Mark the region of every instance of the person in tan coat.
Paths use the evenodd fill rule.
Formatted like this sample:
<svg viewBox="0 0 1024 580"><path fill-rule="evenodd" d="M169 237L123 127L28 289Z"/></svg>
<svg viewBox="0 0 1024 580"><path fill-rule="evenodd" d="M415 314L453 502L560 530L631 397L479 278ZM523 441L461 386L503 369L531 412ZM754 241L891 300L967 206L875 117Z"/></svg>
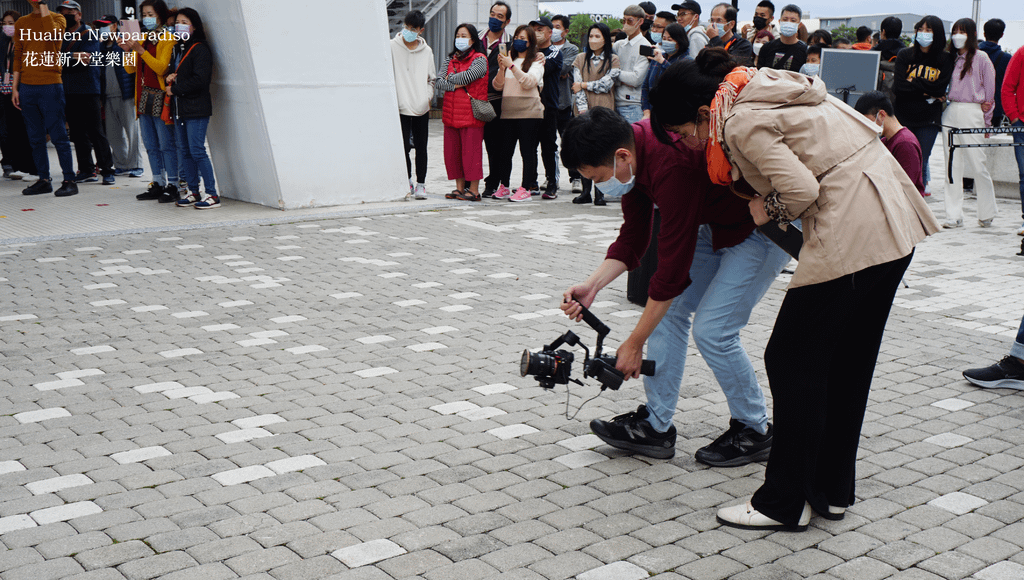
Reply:
<svg viewBox="0 0 1024 580"><path fill-rule="evenodd" d="M813 510L827 519L841 519L854 500L855 460L874 367L894 294L912 258L916 244L941 228L914 185L878 138L878 128L828 93L822 80L787 71L737 67L723 49L708 49L696 58L698 72L677 74L688 69L671 68L659 80L663 89L711 92L708 156L711 179L721 184L743 179L758 193L748 205L758 226L774 220L784 226L799 218L802 222L803 242L798 265L777 318L764 358L774 402L775 435L763 485L746 504L719 509L719 522L744 529L805 530Z"/></svg>

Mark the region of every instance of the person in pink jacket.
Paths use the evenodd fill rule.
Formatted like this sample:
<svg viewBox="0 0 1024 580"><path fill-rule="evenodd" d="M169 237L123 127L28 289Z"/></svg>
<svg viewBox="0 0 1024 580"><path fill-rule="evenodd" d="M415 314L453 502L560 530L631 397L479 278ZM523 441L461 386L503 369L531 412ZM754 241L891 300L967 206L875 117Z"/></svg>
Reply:
<svg viewBox="0 0 1024 580"><path fill-rule="evenodd" d="M1007 68L1001 90L1001 99L1006 116L1014 127L1024 127L1024 47L1016 51ZM1022 219L1024 219L1024 133L1013 134L1014 141L1018 144L1015 148L1016 160L1019 173L1019 183L1022 207ZM1024 222L1016 233L1024 237Z"/></svg>

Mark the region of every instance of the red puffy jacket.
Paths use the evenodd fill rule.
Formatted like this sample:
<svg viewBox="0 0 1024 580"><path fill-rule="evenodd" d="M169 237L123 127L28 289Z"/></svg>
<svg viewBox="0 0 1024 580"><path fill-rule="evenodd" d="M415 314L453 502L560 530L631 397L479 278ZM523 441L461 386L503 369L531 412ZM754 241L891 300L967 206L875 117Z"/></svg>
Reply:
<svg viewBox="0 0 1024 580"><path fill-rule="evenodd" d="M445 94L442 118L444 125L452 128L483 127L484 123L474 118L472 111L469 95L476 99L487 101L487 74L481 78L473 82L464 89L459 89ZM449 76L468 70L475 59L479 58L486 59L484 55L475 51L463 59L451 58L447 72Z"/></svg>
<svg viewBox="0 0 1024 580"><path fill-rule="evenodd" d="M1024 119L1024 46L1016 51L1007 68L1001 90L1001 94L1004 112L1009 119Z"/></svg>

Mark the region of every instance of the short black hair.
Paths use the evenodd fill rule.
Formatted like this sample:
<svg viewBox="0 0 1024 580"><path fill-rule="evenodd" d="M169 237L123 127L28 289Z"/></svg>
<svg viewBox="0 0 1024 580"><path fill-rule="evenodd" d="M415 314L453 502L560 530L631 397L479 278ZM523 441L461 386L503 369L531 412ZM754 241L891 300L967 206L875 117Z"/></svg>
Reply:
<svg viewBox="0 0 1024 580"><path fill-rule="evenodd" d="M677 43L677 50L676 54L688 54L690 44L688 34L684 27L676 22L672 22L666 28L664 34L667 35Z"/></svg>
<svg viewBox="0 0 1024 580"><path fill-rule="evenodd" d="M652 15L656 15L657 11L656 5L652 2L648 1L644 1L637 4L644 10L645 14Z"/></svg>
<svg viewBox="0 0 1024 580"><path fill-rule="evenodd" d="M798 18L802 19L802 11L800 7L794 4L787 4L781 9L780 16L787 12L798 14Z"/></svg>
<svg viewBox="0 0 1024 580"><path fill-rule="evenodd" d="M568 31L571 25L571 21L567 16L559 14L551 18L552 23L558 21L562 23L564 30Z"/></svg>
<svg viewBox="0 0 1024 580"><path fill-rule="evenodd" d="M900 18L894 16L890 16L882 20L880 27L880 31L885 32L887 39L899 39L902 33L903 28L903 24Z"/></svg>
<svg viewBox="0 0 1024 580"><path fill-rule="evenodd" d="M863 42L869 39L873 32L871 28L866 26L860 26L856 31L856 37L858 42Z"/></svg>
<svg viewBox="0 0 1024 580"><path fill-rule="evenodd" d="M512 15L512 9L507 3L502 0L496 0L491 6L491 11L496 6L500 6L506 8L506 22L510 22Z"/></svg>
<svg viewBox="0 0 1024 580"><path fill-rule="evenodd" d="M675 13L670 12L666 11L662 11L655 14L656 18L662 18L670 23L674 23L677 21L677 17Z"/></svg>
<svg viewBox="0 0 1024 580"><path fill-rule="evenodd" d="M411 28L418 28L416 29L424 28L426 23L426 18L423 12L419 10L413 10L406 15L404 19L404 24Z"/></svg>
<svg viewBox="0 0 1024 580"><path fill-rule="evenodd" d="M881 91L871 91L862 95L858 100L854 107L857 112L863 115L875 116L878 111L885 111L889 116L894 115L894 110L893 105L889 98Z"/></svg>
<svg viewBox="0 0 1024 580"><path fill-rule="evenodd" d="M613 166L615 151L621 148L633 150L635 146L633 129L629 122L617 113L606 107L595 107L572 119L568 124L563 134L561 156L562 163L568 169L576 170L582 166L598 167L603 166Z"/></svg>
<svg viewBox="0 0 1024 580"><path fill-rule="evenodd" d="M716 9L720 7L724 7L725 9L724 17L727 22L736 22L738 17L738 10L731 4L726 2L722 2L712 7L712 12Z"/></svg>
<svg viewBox="0 0 1024 580"><path fill-rule="evenodd" d="M851 45L854 43L848 38L844 37L840 37L834 40L833 46L836 46L842 44Z"/></svg>
<svg viewBox="0 0 1024 580"><path fill-rule="evenodd" d="M761 0L757 5L757 7L761 7L768 8L771 12L774 17L775 11L775 7L774 3L769 0Z"/></svg>
<svg viewBox="0 0 1024 580"><path fill-rule="evenodd" d="M822 46L815 44L810 44L807 49L807 56L815 54L820 56L822 51Z"/></svg>
<svg viewBox="0 0 1024 580"><path fill-rule="evenodd" d="M1006 26L1005 22L1002 20L997 18L993 18L984 23L983 30L985 39L991 42L998 42L1004 34Z"/></svg>

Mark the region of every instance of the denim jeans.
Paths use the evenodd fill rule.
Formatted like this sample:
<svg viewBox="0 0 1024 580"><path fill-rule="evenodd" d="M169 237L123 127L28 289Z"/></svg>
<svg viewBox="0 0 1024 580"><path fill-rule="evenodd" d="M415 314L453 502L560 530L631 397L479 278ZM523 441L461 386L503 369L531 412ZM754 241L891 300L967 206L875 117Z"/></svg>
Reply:
<svg viewBox="0 0 1024 580"><path fill-rule="evenodd" d="M160 118L149 115L139 115L142 140L146 150L153 176L153 182L162 187L170 184L177 185L178 167L177 154L172 136L173 126L166 125Z"/></svg>
<svg viewBox="0 0 1024 580"><path fill-rule="evenodd" d="M908 127L918 140L922 150L923 164L923 182L927 188L931 178L929 166L929 159L936 140L942 128L937 125L928 125L930 126ZM945 183L945 175L943 179Z"/></svg>
<svg viewBox="0 0 1024 580"><path fill-rule="evenodd" d="M1022 219L1024 219L1024 133L1017 133L1013 135L1014 142L1018 144L1014 147L1017 166L1019 174L1019 184L1022 207ZM1012 125L1015 127L1024 127L1024 121L1019 119ZM1022 342L1020 339L1018 343Z"/></svg>
<svg viewBox="0 0 1024 580"><path fill-rule="evenodd" d="M630 123L634 123L643 119L643 112L641 107L638 103L637 105L616 105L616 112Z"/></svg>
<svg viewBox="0 0 1024 580"><path fill-rule="evenodd" d="M1010 349L1010 355L1020 359L1024 359L1024 319L1022 319L1020 327L1019 327L1015 342Z"/></svg>
<svg viewBox="0 0 1024 580"><path fill-rule="evenodd" d="M716 378L726 397L732 418L764 434L768 420L765 399L750 360L740 341L739 331L747 324L752 310L790 259L789 255L757 230L736 246L713 251L711 228L702 224L699 231L693 262L690 271L691 285L673 301L668 311L649 339L647 357L656 361L656 375L644 378L650 424L662 433L671 426L684 373L690 330L692 325L695 344Z"/></svg>
<svg viewBox="0 0 1024 580"><path fill-rule="evenodd" d="M65 181L75 181L74 162L70 141L65 125L65 96L62 84L40 85L20 84L19 89L20 103L35 164L41 179L50 179L50 170L46 139L47 134L57 150L59 162Z"/></svg>
<svg viewBox="0 0 1024 580"><path fill-rule="evenodd" d="M218 195L216 191L213 166L206 150L206 135L210 117L178 119L176 123L177 140L180 156L182 160L181 170L190 192L199 193L199 180L201 175L206 194L214 196Z"/></svg>

